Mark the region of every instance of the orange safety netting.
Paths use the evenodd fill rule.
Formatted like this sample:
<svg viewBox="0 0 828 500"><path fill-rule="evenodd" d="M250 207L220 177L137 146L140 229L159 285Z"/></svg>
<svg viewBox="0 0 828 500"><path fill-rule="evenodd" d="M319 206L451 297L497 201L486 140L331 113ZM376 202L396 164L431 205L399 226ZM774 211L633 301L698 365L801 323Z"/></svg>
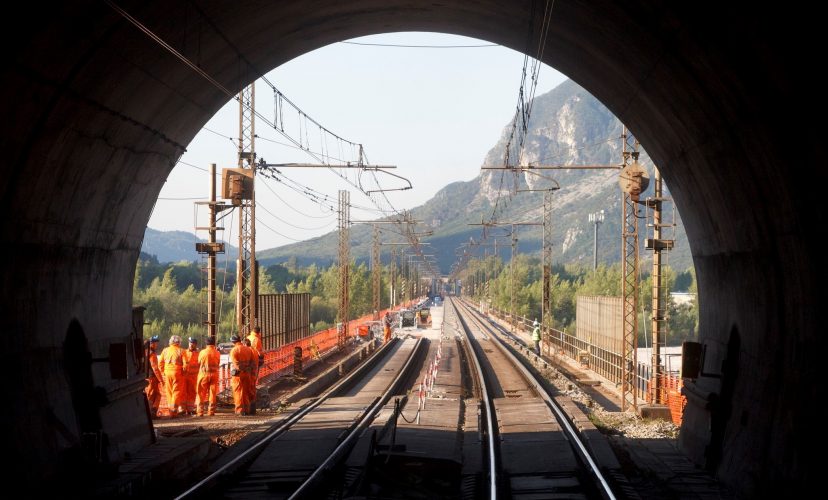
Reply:
<svg viewBox="0 0 828 500"><path fill-rule="evenodd" d="M332 327L305 338L279 347L264 353L264 364L260 367L258 379L260 381L265 377L278 375L293 369L295 347L302 348L302 360L303 364L312 359L318 359L325 353L337 347L338 339L337 327ZM229 363L219 366L219 394L230 388L231 379ZM358 327L367 321L373 320L373 315L369 314L348 322L348 337L347 341L357 335ZM162 395L159 410L159 416L170 416L169 410L166 405L166 395L162 385ZM409 307L416 302L413 300L400 306ZM380 317L384 315L386 310L378 312Z"/></svg>
<svg viewBox="0 0 828 500"><path fill-rule="evenodd" d="M671 418L674 424L680 425L682 421L683 411L687 401L685 396L681 395L682 379L675 375L665 375L662 380L664 390L666 394L667 404L670 410Z"/></svg>

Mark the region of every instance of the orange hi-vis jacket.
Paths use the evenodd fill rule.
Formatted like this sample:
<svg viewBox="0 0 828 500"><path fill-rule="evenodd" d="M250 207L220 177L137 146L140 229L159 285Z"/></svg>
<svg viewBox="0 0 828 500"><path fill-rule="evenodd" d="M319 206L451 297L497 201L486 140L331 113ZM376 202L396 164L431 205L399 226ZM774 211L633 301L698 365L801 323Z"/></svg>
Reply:
<svg viewBox="0 0 828 500"><path fill-rule="evenodd" d="M159 369L163 372L166 377L182 374L184 369L184 350L176 345L171 345L163 349L158 360Z"/></svg>
<svg viewBox="0 0 828 500"><path fill-rule="evenodd" d="M177 345L173 344L165 348L159 357L159 369L164 372L165 380L165 386L167 393L167 407L171 413L181 413L185 410L183 407L185 400L184 359L184 350Z"/></svg>
<svg viewBox="0 0 828 500"><path fill-rule="evenodd" d="M238 374L231 377L231 385L234 399L235 413L240 414L248 414L250 411L250 394L249 390L250 380L254 375L255 369L257 362L253 349L237 342L230 353L231 369L231 374L236 370Z"/></svg>
<svg viewBox="0 0 828 500"><path fill-rule="evenodd" d="M195 377L199 371L199 349L193 350L188 349L184 351L184 373L191 377Z"/></svg>
<svg viewBox="0 0 828 500"><path fill-rule="evenodd" d="M233 368L238 369L240 373L253 373L257 362L257 354L250 348L241 343L237 343L231 351L230 354L231 369Z"/></svg>
<svg viewBox="0 0 828 500"><path fill-rule="evenodd" d="M150 351L149 356L149 362L151 370L151 373L149 374L149 378L155 377L155 378L159 383L163 381L162 371L159 367L158 358L158 354L154 351Z"/></svg>
<svg viewBox="0 0 828 500"><path fill-rule="evenodd" d="M247 338L251 343L251 347L260 355L263 353L262 348L262 342L261 335L255 332L251 332Z"/></svg>
<svg viewBox="0 0 828 500"><path fill-rule="evenodd" d="M197 407L197 411L198 415L203 415L206 411L209 416L215 414L219 380L220 352L212 345L207 345L205 349L201 350L198 356L198 361L199 369L197 383L198 400Z"/></svg>
<svg viewBox="0 0 828 500"><path fill-rule="evenodd" d="M204 373L217 373L219 369L221 355L214 345L207 345L204 349L199 352L197 363L198 365L199 376Z"/></svg>

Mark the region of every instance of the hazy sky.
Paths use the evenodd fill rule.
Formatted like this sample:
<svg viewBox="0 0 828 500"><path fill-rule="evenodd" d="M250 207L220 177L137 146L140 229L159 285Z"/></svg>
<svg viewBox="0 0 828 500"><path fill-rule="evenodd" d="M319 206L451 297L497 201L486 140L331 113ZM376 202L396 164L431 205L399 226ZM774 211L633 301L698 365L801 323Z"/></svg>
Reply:
<svg viewBox="0 0 828 500"><path fill-rule="evenodd" d="M524 55L501 46L470 48L407 48L336 43L299 57L271 71L267 76L274 85L311 117L344 139L363 144L370 164L398 166L393 172L410 179L414 189L386 193L395 209L408 209L422 204L448 183L475 178L484 158L514 114ZM207 198L210 183L204 170L213 162L220 168L236 166L237 149L230 137L238 137L238 104L232 100L206 124L191 144L163 187L148 226L155 229L192 231L196 222L207 226L205 209L195 209L191 198ZM257 249L266 249L323 234L336 228L336 214L279 182L258 177L257 182ZM368 199L328 170L286 169L284 175L297 183L327 194L335 201L338 189L350 189L353 206L374 207ZM256 154L270 163L318 162L303 151L271 142L288 143L278 132L259 120L256 125ZM480 45L488 42L458 36L430 33L396 33L358 38L352 42L406 45ZM275 115L271 88L260 81L256 87L257 110L270 120ZM566 78L549 66L542 66L536 96L549 91ZM379 214L352 208L351 219L375 219ZM228 216L224 236L232 242L238 235ZM308 135L311 149L319 149L320 135L312 129ZM383 187L401 186L397 180L381 177ZM298 137L298 127L291 127L291 135Z"/></svg>

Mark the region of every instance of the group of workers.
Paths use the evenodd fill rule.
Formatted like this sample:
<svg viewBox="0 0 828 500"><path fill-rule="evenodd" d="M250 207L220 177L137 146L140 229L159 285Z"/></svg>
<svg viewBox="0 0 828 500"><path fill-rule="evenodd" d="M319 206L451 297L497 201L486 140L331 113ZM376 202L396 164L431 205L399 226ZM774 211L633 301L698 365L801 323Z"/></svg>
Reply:
<svg viewBox="0 0 828 500"><path fill-rule="evenodd" d="M146 392L152 417L157 416L160 405L162 386L166 396L167 406L171 416L188 415L215 415L219 382L220 354L215 345L215 338L208 336L205 349L199 350L197 339L190 336L188 348L181 348L181 336L171 335L169 345L159 354L155 353L160 339L157 335L149 340L147 346L147 383ZM264 360L260 327L257 326L244 341L236 334L231 337L234 346L230 353L230 371L235 413L239 415L255 414L256 387L259 369Z"/></svg>

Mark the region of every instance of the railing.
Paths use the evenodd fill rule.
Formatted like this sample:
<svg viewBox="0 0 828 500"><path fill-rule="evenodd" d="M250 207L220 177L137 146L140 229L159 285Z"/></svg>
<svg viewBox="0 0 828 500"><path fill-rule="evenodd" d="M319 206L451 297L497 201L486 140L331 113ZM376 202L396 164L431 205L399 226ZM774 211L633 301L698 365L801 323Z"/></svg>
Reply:
<svg viewBox="0 0 828 500"><path fill-rule="evenodd" d="M619 353L613 352L591 344L589 342L557 329L541 327L544 354L548 356L565 355L579 362L582 366L602 376L619 387L622 381L622 370L623 356ZM686 399L680 393L682 382L677 374L668 373L660 376L659 384L665 397L665 402L670 408L672 420L675 424L680 424L683 410ZM649 389L651 382L651 365L638 362L635 371L635 381L631 385L638 400L651 403L652 393ZM534 320L521 316L515 315L516 328L531 331ZM511 324L509 313L490 306L487 313Z"/></svg>

